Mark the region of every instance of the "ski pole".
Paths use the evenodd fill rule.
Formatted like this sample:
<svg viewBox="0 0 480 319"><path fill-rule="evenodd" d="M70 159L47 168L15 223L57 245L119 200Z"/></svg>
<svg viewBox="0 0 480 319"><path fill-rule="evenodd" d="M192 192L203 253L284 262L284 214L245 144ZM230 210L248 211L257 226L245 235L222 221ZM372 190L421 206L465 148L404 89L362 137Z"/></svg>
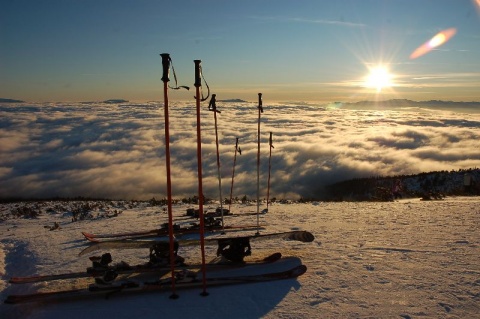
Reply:
<svg viewBox="0 0 480 319"><path fill-rule="evenodd" d="M203 205L204 199L203 193L202 172L202 158L201 135L201 123L200 104L202 99L200 97L202 72L201 71L201 60L194 60L195 68L195 77L196 97L195 95L196 103L197 134L197 155L198 177L198 191L200 227L200 242L202 261L203 292L200 294L203 296L207 296L208 294L206 290L206 270L205 247L204 217Z"/></svg>
<svg viewBox="0 0 480 319"><path fill-rule="evenodd" d="M262 98L262 93L258 93L258 121L257 140L258 144L257 151L257 231L256 235L260 235L259 228L260 230L259 224L260 202L260 185L259 187L260 181L260 131L261 113L263 113Z"/></svg>
<svg viewBox="0 0 480 319"><path fill-rule="evenodd" d="M164 83L164 105L165 127L165 141L166 163L167 187L167 203L168 211L169 245L171 272L172 284L171 282L172 290L172 294L170 298L174 299L178 298L175 287L175 270L174 241L173 224L172 201L171 173L170 164L170 136L169 129L168 92L169 72L171 60L169 54L165 53L161 54L162 59L163 73L162 80Z"/></svg>
<svg viewBox="0 0 480 319"><path fill-rule="evenodd" d="M217 117L217 113L221 113L218 109L217 111L216 102L216 94L212 94L211 100L210 100L208 109L213 112L214 116L215 133L216 141L216 153L217 167L219 186L220 205L221 213L222 230L222 234L225 234L224 225L223 199L222 195L221 172L221 166L219 152L219 141L218 134Z"/></svg>
<svg viewBox="0 0 480 319"><path fill-rule="evenodd" d="M272 132L270 132L269 143L270 148L269 161L269 170L268 174L267 193L267 205L266 212L268 212L269 204L270 185L271 169L271 164L272 148L274 148L272 141Z"/></svg>
<svg viewBox="0 0 480 319"><path fill-rule="evenodd" d="M237 136L236 140L234 157L233 164L232 177L230 193L229 210L230 212L231 208L233 192L234 179L235 173L235 169L237 150L241 156L241 151L238 145L239 138Z"/></svg>

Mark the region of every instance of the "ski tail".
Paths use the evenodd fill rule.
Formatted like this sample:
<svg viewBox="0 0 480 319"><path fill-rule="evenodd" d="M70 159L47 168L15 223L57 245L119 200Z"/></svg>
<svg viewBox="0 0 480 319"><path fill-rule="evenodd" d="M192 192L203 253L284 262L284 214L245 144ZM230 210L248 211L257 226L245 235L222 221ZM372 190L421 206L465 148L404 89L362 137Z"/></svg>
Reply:
<svg viewBox="0 0 480 319"><path fill-rule="evenodd" d="M71 279L89 277L91 276L86 272L77 272L75 273L56 274L48 275L42 275L23 277L11 277L8 282L12 284L16 284L33 283L37 282L46 281L66 279Z"/></svg>
<svg viewBox="0 0 480 319"><path fill-rule="evenodd" d="M82 232L82 234L85 238L86 239L91 242L98 242L98 241L97 237L93 234L88 233L84 232Z"/></svg>

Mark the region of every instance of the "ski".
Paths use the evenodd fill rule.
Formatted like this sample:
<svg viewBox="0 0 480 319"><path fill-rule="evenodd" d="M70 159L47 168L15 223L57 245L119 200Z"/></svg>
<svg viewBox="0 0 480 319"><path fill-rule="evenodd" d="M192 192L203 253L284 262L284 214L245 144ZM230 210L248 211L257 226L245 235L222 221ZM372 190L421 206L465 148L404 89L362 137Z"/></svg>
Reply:
<svg viewBox="0 0 480 319"><path fill-rule="evenodd" d="M99 242L108 240L121 239L123 240L128 239L137 239L157 237L168 236L168 228L163 227L163 228L153 230L136 232L113 233L109 234L93 234L85 232L82 232L82 234L88 241L93 242ZM205 230L209 232L214 232L223 230L232 231L239 231L257 228L257 225L229 226L224 226L222 229L222 225L215 225L211 226L206 226ZM196 224L188 227L174 227L174 234L178 236L188 234L194 234L199 232L199 226ZM260 227L260 229L264 229L264 227Z"/></svg>
<svg viewBox="0 0 480 319"><path fill-rule="evenodd" d="M160 273L171 270L168 265L156 266L149 266L144 264L131 266L122 264L118 265L110 266L103 269L96 269L91 267L86 270L88 271L57 274L20 277L13 277L9 279L9 283L14 284L23 284L59 280L95 277L101 277L108 271L113 271L117 274L121 275L147 273L156 272ZM282 254L278 252L265 257L265 258L239 263L226 262L220 263L206 264L207 271L212 271L222 269L248 267L254 265L269 264L277 261L282 258ZM194 264L192 265L186 265L178 266L175 268L181 270L198 269L203 266Z"/></svg>
<svg viewBox="0 0 480 319"><path fill-rule="evenodd" d="M14 304L52 300L56 301L61 299L89 297L100 295L107 297L117 293L152 292L170 291L170 279L163 279L151 282L145 281L141 282L131 281L127 281L114 285L91 285L87 288L58 291L44 292L39 292L31 294L17 295L9 295L4 302L7 304ZM289 268L285 270L270 272L264 272L251 275L248 274L244 275L240 274L234 275L221 275L205 278L209 287L251 283L256 283L295 278L304 274L308 268L304 265L300 264ZM187 289L202 288L203 282L197 278L188 278L185 280L180 280L175 283L177 289Z"/></svg>
<svg viewBox="0 0 480 319"><path fill-rule="evenodd" d="M312 242L314 239L314 235L307 231L291 231L287 232L284 232L237 237L225 237L209 238L205 239L205 245L214 245L225 246L236 242L247 243L251 240L270 239L276 239L293 240L303 242ZM133 249L150 248L158 244L164 244L168 241L162 240L113 240L109 241L106 241L94 243L80 252L79 257L99 250L122 249ZM179 246L191 246L200 244L199 240L178 240Z"/></svg>

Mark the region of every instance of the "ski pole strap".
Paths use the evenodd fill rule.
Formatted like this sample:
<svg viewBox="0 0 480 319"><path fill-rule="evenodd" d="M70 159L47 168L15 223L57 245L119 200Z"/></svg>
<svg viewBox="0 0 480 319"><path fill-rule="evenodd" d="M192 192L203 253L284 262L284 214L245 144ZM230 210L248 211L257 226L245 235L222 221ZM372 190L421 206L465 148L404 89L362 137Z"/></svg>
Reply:
<svg viewBox="0 0 480 319"><path fill-rule="evenodd" d="M201 89L201 80L203 79L207 88L207 97L204 97L203 92L203 90L201 94L202 94L201 100L202 102L207 100L209 98L210 94L210 90L208 84L205 79L202 73L201 60L194 60L195 66L195 81L194 86L198 88L199 86ZM197 97L193 97L196 99L197 99Z"/></svg>
<svg viewBox="0 0 480 319"><path fill-rule="evenodd" d="M171 65L174 77L175 83L175 87L169 86L169 88L176 90L183 88L189 90L189 86L178 86L178 83L172 60L169 54L167 53L163 53L159 55L162 57L163 74L161 80L164 82L168 82L170 81L169 77L169 73L170 65Z"/></svg>
<svg viewBox="0 0 480 319"><path fill-rule="evenodd" d="M239 138L237 137L236 139L235 150L238 151L238 152L241 156L241 149L238 145Z"/></svg>
<svg viewBox="0 0 480 319"><path fill-rule="evenodd" d="M212 94L212 95L211 99L209 103L208 110L211 111L219 113L221 113L221 111L217 110L216 105L216 94Z"/></svg>
<svg viewBox="0 0 480 319"><path fill-rule="evenodd" d="M263 113L262 98L262 93L258 93L258 107L261 113Z"/></svg>

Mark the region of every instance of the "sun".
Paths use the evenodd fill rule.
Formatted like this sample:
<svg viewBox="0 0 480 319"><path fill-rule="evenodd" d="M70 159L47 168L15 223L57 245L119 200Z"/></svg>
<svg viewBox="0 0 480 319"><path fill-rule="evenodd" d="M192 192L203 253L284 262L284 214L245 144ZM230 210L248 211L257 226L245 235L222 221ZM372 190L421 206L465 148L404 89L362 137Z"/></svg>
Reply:
<svg viewBox="0 0 480 319"><path fill-rule="evenodd" d="M383 88L391 87L392 85L392 76L387 68L383 66L375 66L377 67L370 68L370 72L365 81L365 86L369 88L374 88L377 92L381 92Z"/></svg>

